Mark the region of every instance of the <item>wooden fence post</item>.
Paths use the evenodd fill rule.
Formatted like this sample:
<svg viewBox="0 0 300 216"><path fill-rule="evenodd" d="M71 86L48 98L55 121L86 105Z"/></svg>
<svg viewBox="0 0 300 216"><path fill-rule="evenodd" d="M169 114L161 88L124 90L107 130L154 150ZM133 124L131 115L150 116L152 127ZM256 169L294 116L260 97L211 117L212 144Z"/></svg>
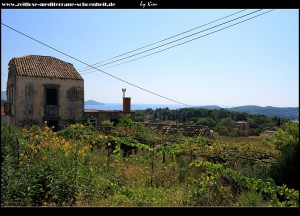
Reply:
<svg viewBox="0 0 300 216"><path fill-rule="evenodd" d="M151 161L151 187L153 187L153 180L154 166L154 142L152 142L152 146Z"/></svg>

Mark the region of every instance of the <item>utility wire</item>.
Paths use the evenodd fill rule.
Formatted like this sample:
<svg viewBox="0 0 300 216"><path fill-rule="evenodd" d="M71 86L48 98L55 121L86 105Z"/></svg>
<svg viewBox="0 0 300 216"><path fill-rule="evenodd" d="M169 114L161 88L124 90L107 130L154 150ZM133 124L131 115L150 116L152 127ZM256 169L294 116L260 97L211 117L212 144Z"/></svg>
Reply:
<svg viewBox="0 0 300 216"><path fill-rule="evenodd" d="M192 106L187 104L174 100L158 94L136 85L117 77L95 67L84 62L65 53L46 44L37 40L5 24L1 22L1 24L12 30L41 44L60 53L73 59L92 68L96 71L96 70L121 81L142 90L154 95L155 95L173 102L187 106ZM275 10L276 9L273 9L268 11L236 23L217 30L193 39L175 45L158 51L129 61L120 64L123 64L152 55L178 46L201 38L220 31L236 25L241 23L247 21ZM86 72L88 73L95 72L93 71L89 71L91 72Z"/></svg>
<svg viewBox="0 0 300 216"><path fill-rule="evenodd" d="M172 99L161 95L152 91L146 89L120 78L106 72L84 62L83 61L76 58L59 50L40 41L28 35L13 28L1 22L2 25L24 36L30 39L47 47L62 54L79 62L87 66L94 68L94 69L103 73L116 79L139 89L149 93L165 99L173 102L187 106L192 106Z"/></svg>
<svg viewBox="0 0 300 216"><path fill-rule="evenodd" d="M228 23L231 22L236 21L234 20L240 19L244 17L252 14L255 13L259 12L261 9L255 11L239 17L228 21L217 25L206 29L192 34L186 36L172 41L146 50L129 56L119 59L112 61L98 66L96 67L101 67L107 65L127 59L141 54L147 52L151 51L170 44L174 43L187 38L201 33L217 27ZM78 71L81 72L91 70L91 68L89 68L84 70Z"/></svg>
<svg viewBox="0 0 300 216"><path fill-rule="evenodd" d="M181 35L189 32L194 30L205 26L221 20L229 17L242 12L248 9L244 9L242 10L241 10L232 14L226 16L215 20L210 22L197 27L191 29L175 35L164 39L157 42L152 43L148 45L138 48L116 56L97 63L93 64L94 66L101 63L117 58L130 53L140 50L145 48L162 42L170 39ZM86 69L88 67L84 67L82 68L81 68L77 71L81 72L82 69Z"/></svg>
<svg viewBox="0 0 300 216"><path fill-rule="evenodd" d="M195 38L189 40L166 48L155 52L153 53L148 54L131 60L124 62L111 66L104 68L105 69L113 67L120 65L137 60L143 58L153 55L157 53L159 53L172 48L182 45L187 43L201 38L215 33L223 30L234 26L236 25L252 19L270 12L276 9L273 9L268 11L257 15L241 21L225 27L217 30ZM95 70L91 71L89 71L81 74L85 74L95 72Z"/></svg>

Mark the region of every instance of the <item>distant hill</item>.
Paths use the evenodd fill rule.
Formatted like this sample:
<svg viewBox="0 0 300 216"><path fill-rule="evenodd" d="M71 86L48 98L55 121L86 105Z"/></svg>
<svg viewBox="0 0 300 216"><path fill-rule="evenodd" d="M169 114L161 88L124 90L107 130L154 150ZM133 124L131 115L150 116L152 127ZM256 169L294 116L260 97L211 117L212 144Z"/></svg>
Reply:
<svg viewBox="0 0 300 216"><path fill-rule="evenodd" d="M105 104L92 100L87 100L89 101L85 101L84 104L87 105L103 105Z"/></svg>
<svg viewBox="0 0 300 216"><path fill-rule="evenodd" d="M198 108L209 109L213 110L216 109L218 110L222 108L222 107L215 105L207 105L205 106L198 106L194 108Z"/></svg>
<svg viewBox="0 0 300 216"><path fill-rule="evenodd" d="M217 105L208 105L204 106L198 106L194 108L212 109L211 110L217 109L217 110L221 109L225 109L231 111L241 112L245 112L251 114L258 114L265 115L269 117L274 117L276 116L281 118L285 118L291 120L299 120L299 107L276 107L268 106L264 107L253 105L240 106L228 108L223 108Z"/></svg>
<svg viewBox="0 0 300 216"><path fill-rule="evenodd" d="M7 100L7 98L6 91L1 91L1 101L6 100Z"/></svg>
<svg viewBox="0 0 300 216"><path fill-rule="evenodd" d="M251 114L258 114L265 115L269 117L273 117L275 116L292 120L298 119L299 121L299 107L282 107L284 108L268 106L267 107L263 107L252 105L248 105L246 106L241 106L229 108L226 108L227 110L241 112L245 112Z"/></svg>

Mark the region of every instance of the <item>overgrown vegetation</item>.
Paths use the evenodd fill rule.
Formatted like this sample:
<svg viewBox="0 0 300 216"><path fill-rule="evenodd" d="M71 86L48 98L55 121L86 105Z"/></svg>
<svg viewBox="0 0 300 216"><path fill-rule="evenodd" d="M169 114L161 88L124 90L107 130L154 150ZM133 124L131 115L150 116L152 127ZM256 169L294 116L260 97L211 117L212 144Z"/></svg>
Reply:
<svg viewBox="0 0 300 216"><path fill-rule="evenodd" d="M220 135L237 137L238 136L249 136L253 135L257 136L266 130L275 130L276 128L289 121L289 120L281 118L276 116L271 118L264 115L257 115L249 114L245 112L239 112L231 111L224 109L216 109L212 110L200 108L184 108L176 110L171 110L168 108L160 108L153 110L149 108L145 110L139 110L135 112L135 119L142 122L147 121L147 122L158 123L167 120L171 120L182 124L197 125L202 125L207 126L211 129L219 133ZM232 123L238 121L247 121L250 125L250 131L239 131L233 130Z"/></svg>
<svg viewBox="0 0 300 216"><path fill-rule="evenodd" d="M271 175L275 182L280 185L285 184L289 187L299 190L300 179L299 172L299 128L297 124L288 123L279 128L275 136L274 142L276 146L276 148L280 150L281 154L276 164L273 165L271 169Z"/></svg>
<svg viewBox="0 0 300 216"><path fill-rule="evenodd" d="M287 135L286 131L294 131L294 126L283 126L274 140L243 142L231 142L218 139L210 140L203 137L185 137L180 135L171 138L163 134L156 134L142 124L133 122L126 116L121 119L119 124L113 128L108 135L100 132L90 125L73 124L58 132L54 132L46 125L42 127L35 126L21 129L2 127L1 134L1 206L151 206L299 206L299 189L288 185L285 178L279 183L271 174L277 165L281 167L288 165L280 162L285 152L294 152L295 148L287 147L291 143L299 143L297 137ZM299 170L299 165L291 168ZM104 123L109 126L109 121ZM131 153L122 154L126 151Z"/></svg>

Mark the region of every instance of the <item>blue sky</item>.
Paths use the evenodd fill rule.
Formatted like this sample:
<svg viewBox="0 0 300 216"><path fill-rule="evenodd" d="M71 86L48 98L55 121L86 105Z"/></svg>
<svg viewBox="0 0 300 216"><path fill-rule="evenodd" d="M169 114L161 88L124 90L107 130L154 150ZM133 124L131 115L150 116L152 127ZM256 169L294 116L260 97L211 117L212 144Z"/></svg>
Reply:
<svg viewBox="0 0 300 216"><path fill-rule="evenodd" d="M148 90L180 102L191 105L218 105L226 107L248 105L287 107L299 107L299 9L278 9L271 12L235 26L174 48L125 64L105 69L104 71ZM1 9L1 22L90 65L161 40L236 12L242 9L178 9L174 10L168 9L149 10L143 9L35 9ZM99 72L83 74L84 82L85 100L94 100L105 103L122 103L122 88L127 88L126 96L131 97L132 103L157 104L177 104L160 97L153 95ZM85 65L46 47L15 32L1 25L1 90L6 91L8 64L11 58L29 55L39 55L52 56L71 63L80 72ZM232 19L230 17L188 33L183 36L197 32ZM231 17L234 18L256 10L250 9ZM268 10L264 9L258 14Z"/></svg>

